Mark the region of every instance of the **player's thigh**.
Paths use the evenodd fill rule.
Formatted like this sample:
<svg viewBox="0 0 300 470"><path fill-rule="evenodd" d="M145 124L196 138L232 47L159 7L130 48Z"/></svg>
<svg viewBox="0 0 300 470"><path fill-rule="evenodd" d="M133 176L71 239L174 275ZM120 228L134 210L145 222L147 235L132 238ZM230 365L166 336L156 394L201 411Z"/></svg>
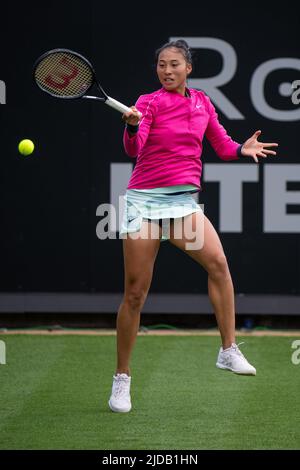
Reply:
<svg viewBox="0 0 300 470"><path fill-rule="evenodd" d="M127 237L123 239L124 272L125 274L125 289L134 284L145 287L150 285L152 278L153 269L155 261L160 245L160 230L153 230L153 223L143 220L141 230L132 234L127 234ZM153 236L153 232L157 232L157 236Z"/></svg>
<svg viewBox="0 0 300 470"><path fill-rule="evenodd" d="M207 217L202 212L197 212L183 218L182 223L188 222L188 228L182 231L182 235L180 238L180 230L177 230L177 237L176 234L176 230L174 230L174 223L171 224L170 237L170 242L188 254L192 258L208 270L213 263L226 261L222 245L219 237L214 227ZM191 232L196 234L194 238L191 237ZM181 223L178 220L177 223Z"/></svg>

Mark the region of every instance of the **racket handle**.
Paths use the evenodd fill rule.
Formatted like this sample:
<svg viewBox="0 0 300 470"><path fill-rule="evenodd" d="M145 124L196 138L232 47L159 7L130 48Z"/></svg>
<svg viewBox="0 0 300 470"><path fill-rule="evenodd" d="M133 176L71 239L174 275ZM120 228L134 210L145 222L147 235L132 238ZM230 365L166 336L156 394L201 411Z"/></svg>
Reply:
<svg viewBox="0 0 300 470"><path fill-rule="evenodd" d="M109 97L105 100L105 104L106 104L118 111L122 113L128 112L132 110L131 109L118 101L110 97Z"/></svg>

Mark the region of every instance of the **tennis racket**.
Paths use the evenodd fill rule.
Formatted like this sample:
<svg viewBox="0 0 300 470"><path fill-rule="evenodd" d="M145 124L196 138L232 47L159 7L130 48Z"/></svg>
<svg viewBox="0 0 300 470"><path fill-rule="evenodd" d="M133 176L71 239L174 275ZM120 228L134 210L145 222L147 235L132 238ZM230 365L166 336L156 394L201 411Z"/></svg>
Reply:
<svg viewBox="0 0 300 470"><path fill-rule="evenodd" d="M39 88L44 92L56 98L65 99L76 99L81 98L101 101L118 111L122 113L132 111L129 107L108 96L97 80L93 67L87 59L78 53L67 49L53 49L40 56L34 65L34 79ZM86 94L95 84L100 96L91 96Z"/></svg>

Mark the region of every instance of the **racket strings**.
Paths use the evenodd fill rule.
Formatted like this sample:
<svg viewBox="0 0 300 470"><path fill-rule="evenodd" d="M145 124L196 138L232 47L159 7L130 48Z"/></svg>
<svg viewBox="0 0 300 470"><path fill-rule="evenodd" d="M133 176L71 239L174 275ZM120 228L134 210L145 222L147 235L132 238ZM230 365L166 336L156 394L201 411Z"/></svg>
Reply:
<svg viewBox="0 0 300 470"><path fill-rule="evenodd" d="M41 88L51 94L58 97L80 97L90 88L94 80L93 72L88 64L80 58L70 53L62 52L55 52L42 59L35 71L35 77L36 81Z"/></svg>

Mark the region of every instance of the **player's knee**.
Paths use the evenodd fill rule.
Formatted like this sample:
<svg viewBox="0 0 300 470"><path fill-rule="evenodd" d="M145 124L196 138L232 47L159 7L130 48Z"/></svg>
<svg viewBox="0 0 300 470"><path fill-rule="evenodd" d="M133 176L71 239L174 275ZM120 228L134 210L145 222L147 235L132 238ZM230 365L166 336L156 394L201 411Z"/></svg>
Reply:
<svg viewBox="0 0 300 470"><path fill-rule="evenodd" d="M125 297L124 301L129 305L130 311L136 312L140 312L145 302L147 295L147 291L145 288L137 286L130 286L132 287L128 288L126 294L125 292Z"/></svg>
<svg viewBox="0 0 300 470"><path fill-rule="evenodd" d="M212 258L208 266L208 271L210 275L211 276L215 278L221 278L223 279L230 275L228 266L227 259L224 253L218 253L217 255Z"/></svg>

